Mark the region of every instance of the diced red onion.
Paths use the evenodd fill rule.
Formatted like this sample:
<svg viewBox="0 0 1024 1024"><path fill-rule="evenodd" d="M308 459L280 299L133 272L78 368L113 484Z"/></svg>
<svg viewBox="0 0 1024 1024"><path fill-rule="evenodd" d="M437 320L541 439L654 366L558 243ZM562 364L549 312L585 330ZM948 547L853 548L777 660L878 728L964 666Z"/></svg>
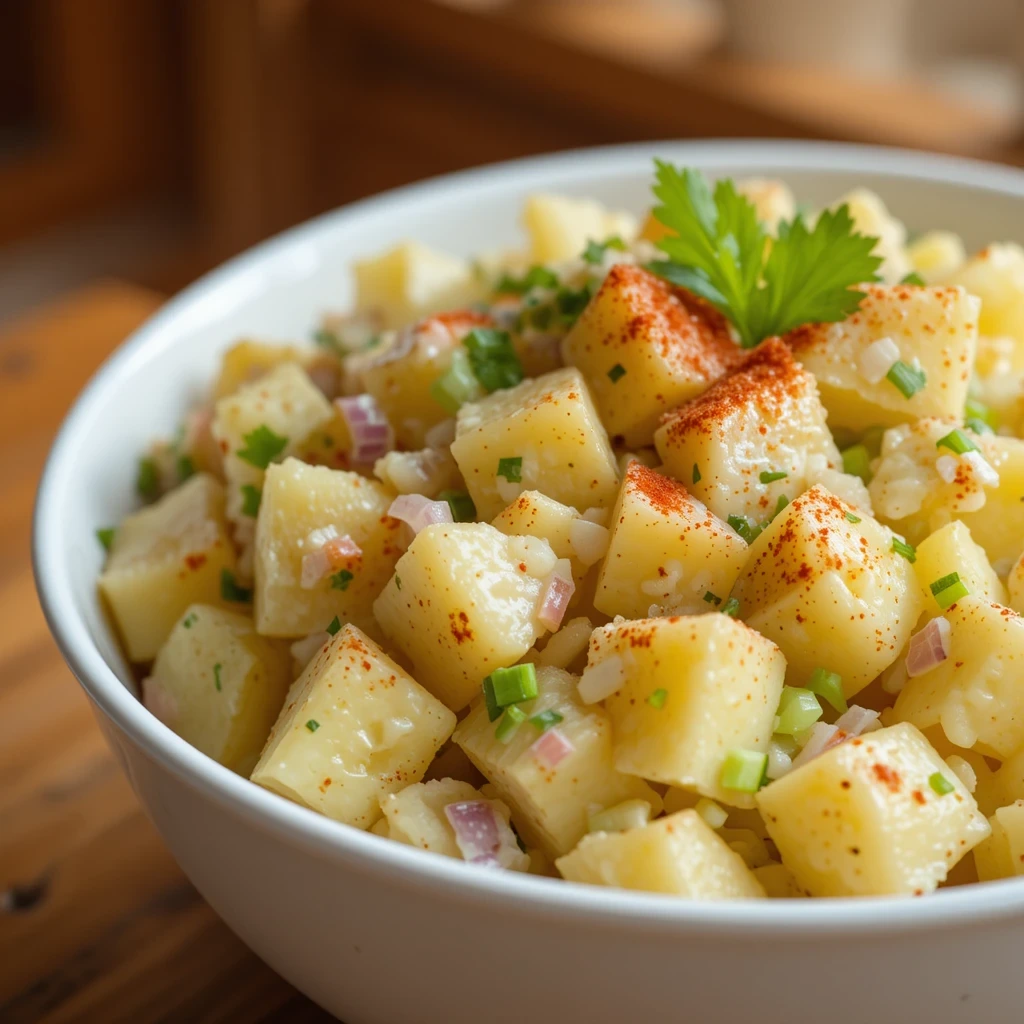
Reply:
<svg viewBox="0 0 1024 1024"><path fill-rule="evenodd" d="M959 469L959 461L954 455L942 454L936 460L935 467L938 474L945 483L954 483Z"/></svg>
<svg viewBox="0 0 1024 1024"><path fill-rule="evenodd" d="M575 585L571 571L571 565L568 559L558 559L555 568L548 576L540 593L539 602L538 621L552 633L559 629L570 600L575 590Z"/></svg>
<svg viewBox="0 0 1024 1024"><path fill-rule="evenodd" d="M407 523L416 534L429 525L454 522L450 506L447 501L433 501L419 494L399 495L392 503L388 510L388 515Z"/></svg>
<svg viewBox="0 0 1024 1024"><path fill-rule="evenodd" d="M358 544L348 535L338 536L336 528L332 525L311 531L307 542L312 548L303 557L302 562L300 584L303 589L311 589L327 576L362 556L362 551Z"/></svg>
<svg viewBox="0 0 1024 1024"><path fill-rule="evenodd" d="M838 718L835 724L836 728L851 737L860 735L873 729L878 721L879 712L856 705L851 705L845 713Z"/></svg>
<svg viewBox="0 0 1024 1024"><path fill-rule="evenodd" d="M610 538L608 528L581 518L575 518L570 525L570 543L579 561L585 566L593 565L603 557L607 551Z"/></svg>
<svg viewBox="0 0 1024 1024"><path fill-rule="evenodd" d="M355 463L372 463L394 448L394 434L389 422L374 398L368 394L361 395L341 397L335 400L335 404L343 415L352 438L351 457Z"/></svg>
<svg viewBox="0 0 1024 1024"><path fill-rule="evenodd" d="M178 703L174 696L150 676L142 681L142 703L156 718L169 727L174 728L178 713Z"/></svg>
<svg viewBox="0 0 1024 1024"><path fill-rule="evenodd" d="M908 677L913 678L927 673L948 658L950 649L950 624L945 617L940 616L929 621L925 627L911 637L909 648L905 663Z"/></svg>
<svg viewBox="0 0 1024 1024"><path fill-rule="evenodd" d="M445 806L445 814L454 831L456 844L467 862L490 867L499 867L498 852L501 845L499 825L493 805L485 800L452 803Z"/></svg>
<svg viewBox="0 0 1024 1024"><path fill-rule="evenodd" d="M871 384L878 384L887 374L900 357L900 350L891 337L884 337L875 341L861 352L858 359L858 365L861 376Z"/></svg>
<svg viewBox="0 0 1024 1024"><path fill-rule="evenodd" d="M587 666L582 675L577 687L579 695L584 704L594 704L606 698L621 688L625 679L625 667L620 655L611 654L593 666Z"/></svg>
<svg viewBox="0 0 1024 1024"><path fill-rule="evenodd" d="M323 647L331 641L331 635L325 631L319 631L294 642L290 646L290 653L295 660L303 665L307 664L317 653Z"/></svg>
<svg viewBox="0 0 1024 1024"><path fill-rule="evenodd" d="M993 487L998 487L1000 482L1000 475L986 460L980 452L971 450L964 453L960 458L970 466L976 479L982 486Z"/></svg>
<svg viewBox="0 0 1024 1024"><path fill-rule="evenodd" d="M396 333L390 344L376 348L353 354L353 357L359 359L361 370L381 367L397 361L405 357L412 351L415 341L415 326L410 326Z"/></svg>
<svg viewBox="0 0 1024 1024"><path fill-rule="evenodd" d="M554 768L566 757L573 753L575 748L572 744L556 726L545 731L541 737L534 742L530 749L531 753L540 761L549 768Z"/></svg>
<svg viewBox="0 0 1024 1024"><path fill-rule="evenodd" d="M809 739L797 756L792 761L792 769L795 769L809 762L832 747L840 744L847 738L847 734L838 729L837 726L818 721L811 727Z"/></svg>

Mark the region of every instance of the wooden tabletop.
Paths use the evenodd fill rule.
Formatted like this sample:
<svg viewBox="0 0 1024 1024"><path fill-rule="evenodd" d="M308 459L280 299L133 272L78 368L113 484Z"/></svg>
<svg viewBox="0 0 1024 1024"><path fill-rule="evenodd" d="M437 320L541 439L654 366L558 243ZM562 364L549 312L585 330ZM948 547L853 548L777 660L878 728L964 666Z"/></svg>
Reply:
<svg viewBox="0 0 1024 1024"><path fill-rule="evenodd" d="M162 302L160 295L113 281L80 291L0 330L0 778L0 1020L7 1024L97 1021L104 1024L166 1022L323 1022L331 1019L265 966L222 924L176 866L107 749L85 699L49 635L35 595L29 557L31 510L40 470L56 428L78 391L103 358Z"/></svg>

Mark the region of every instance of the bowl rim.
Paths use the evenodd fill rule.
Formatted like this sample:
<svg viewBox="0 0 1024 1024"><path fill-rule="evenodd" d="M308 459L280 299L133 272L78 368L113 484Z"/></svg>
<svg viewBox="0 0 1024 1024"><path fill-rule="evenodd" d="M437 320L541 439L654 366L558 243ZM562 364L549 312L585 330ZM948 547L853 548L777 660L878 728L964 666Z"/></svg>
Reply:
<svg viewBox="0 0 1024 1024"><path fill-rule="evenodd" d="M223 289L246 288L246 278L350 220L371 217L393 204L429 202L431 196L494 185L537 187L548 175L567 177L585 159L588 170L634 172L638 163L659 154L703 168L726 164L756 173L759 168L877 173L997 192L1024 200L1024 171L974 160L849 143L776 140L670 140L580 149L498 163L432 178L385 192L329 212L272 237L208 273L166 303L106 359L77 398L55 438L37 491L32 538L32 560L38 594L47 623L64 657L93 704L148 757L192 789L254 825L311 853L421 893L443 891L445 898L512 915L567 920L647 934L699 934L727 939L756 936L797 939L919 932L941 926L967 928L1024 914L1024 880L1008 880L951 888L919 900L893 896L862 899L767 900L704 902L571 883L537 876L474 869L454 860L417 850L338 823L256 786L197 751L151 715L119 680L94 643L75 604L70 575L62 558L60 508L76 477L75 442L80 426L99 414L108 388L129 376L187 326L190 312L216 301Z"/></svg>

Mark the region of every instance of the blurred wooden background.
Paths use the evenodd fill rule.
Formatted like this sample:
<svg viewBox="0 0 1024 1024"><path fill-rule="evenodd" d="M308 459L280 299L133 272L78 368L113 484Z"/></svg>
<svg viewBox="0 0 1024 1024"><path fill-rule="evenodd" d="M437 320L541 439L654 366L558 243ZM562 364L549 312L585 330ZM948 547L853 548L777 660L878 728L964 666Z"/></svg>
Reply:
<svg viewBox="0 0 1024 1024"><path fill-rule="evenodd" d="M56 255L84 247L92 237L113 262L94 257L95 266L170 292L246 245L322 210L394 185L474 164L570 147L657 137L724 136L820 137L884 142L1024 163L1024 129L1017 110L966 102L918 77L868 75L726 57L720 27L701 5L678 0L182 0L8 0L0 6L0 319L5 269L15 303L32 299L31 267L52 275ZM57 240L30 260L16 247L50 234Z"/></svg>

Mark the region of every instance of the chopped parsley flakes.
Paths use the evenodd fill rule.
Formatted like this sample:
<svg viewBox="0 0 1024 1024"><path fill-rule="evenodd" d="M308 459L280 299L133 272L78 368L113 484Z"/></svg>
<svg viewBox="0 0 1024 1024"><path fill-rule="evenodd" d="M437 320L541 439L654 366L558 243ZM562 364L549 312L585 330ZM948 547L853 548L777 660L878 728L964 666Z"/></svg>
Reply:
<svg viewBox="0 0 1024 1024"><path fill-rule="evenodd" d="M343 569L338 572L330 576L331 588L343 591L347 590L350 582L354 579L354 575L346 569Z"/></svg>
<svg viewBox="0 0 1024 1024"><path fill-rule="evenodd" d="M240 487L243 500L242 513L246 516L254 518L258 515L259 508L261 503L262 491L253 485L249 484L245 484Z"/></svg>
<svg viewBox="0 0 1024 1024"><path fill-rule="evenodd" d="M613 384L617 383L627 372L621 364L617 363L608 371L607 375Z"/></svg>
<svg viewBox="0 0 1024 1024"><path fill-rule="evenodd" d="M221 675L222 667L221 663L216 663L213 667L214 681L215 687L217 691L222 691L222 686Z"/></svg>
<svg viewBox="0 0 1024 1024"><path fill-rule="evenodd" d="M236 451L237 456L259 469L266 469L274 459L282 453L288 444L289 438L277 434L264 424L247 434L242 436L246 446Z"/></svg>
<svg viewBox="0 0 1024 1024"><path fill-rule="evenodd" d="M326 628L326 632L332 636L336 635L339 631L341 627L339 617L336 615L331 622Z"/></svg>
<svg viewBox="0 0 1024 1024"><path fill-rule="evenodd" d="M116 534L116 528L100 528L96 530L96 537L105 550L109 552L113 544Z"/></svg>
<svg viewBox="0 0 1024 1024"><path fill-rule="evenodd" d="M624 241L618 236L611 236L603 242L589 241L582 255L582 259L586 262L595 265L602 263L607 250L625 251L627 247Z"/></svg>
<svg viewBox="0 0 1024 1024"><path fill-rule="evenodd" d="M252 598L252 591L239 585L236 581L234 574L226 568L221 570L221 595L223 600L244 603L249 602Z"/></svg>
<svg viewBox="0 0 1024 1024"><path fill-rule="evenodd" d="M152 500L158 496L160 488L160 480L158 468L156 462L151 457L143 457L139 461L136 479L136 490L141 497L147 500Z"/></svg>
<svg viewBox="0 0 1024 1024"><path fill-rule="evenodd" d="M320 727L320 723L314 719L310 719L305 723L305 727L312 733L316 731Z"/></svg>
<svg viewBox="0 0 1024 1024"><path fill-rule="evenodd" d="M503 477L509 482L521 482L522 476L522 457L508 457L499 459L497 471L497 476Z"/></svg>

